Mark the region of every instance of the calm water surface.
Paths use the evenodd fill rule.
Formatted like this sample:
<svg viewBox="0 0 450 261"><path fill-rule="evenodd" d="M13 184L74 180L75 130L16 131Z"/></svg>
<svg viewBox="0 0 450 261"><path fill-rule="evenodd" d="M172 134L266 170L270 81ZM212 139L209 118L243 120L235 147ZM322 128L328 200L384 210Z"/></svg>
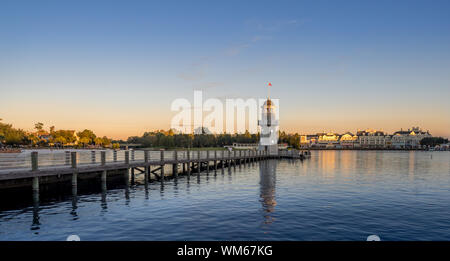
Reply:
<svg viewBox="0 0 450 261"><path fill-rule="evenodd" d="M157 182L113 189L86 194L70 195L58 200L43 200L38 204L30 204L19 209L0 210L0 240L65 240L68 235L77 234L83 240L365 240L368 235L377 234L384 240L450 240L450 152L393 152L371 151L316 151L309 161L272 160L259 162L234 169L200 174L199 178L193 176L189 179L185 176L165 182L163 186Z"/></svg>

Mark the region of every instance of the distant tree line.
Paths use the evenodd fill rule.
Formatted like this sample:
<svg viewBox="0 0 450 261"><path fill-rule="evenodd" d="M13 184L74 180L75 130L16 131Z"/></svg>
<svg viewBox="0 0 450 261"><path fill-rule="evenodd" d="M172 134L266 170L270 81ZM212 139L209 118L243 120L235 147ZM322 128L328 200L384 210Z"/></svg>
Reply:
<svg viewBox="0 0 450 261"><path fill-rule="evenodd" d="M172 131L174 130L156 130L158 131L145 132L142 137L135 136L129 137L127 141L129 143L141 144L144 147L151 147L174 148L180 147L184 148L193 147L222 147L226 145L231 145L235 142L242 143L257 143L259 140L259 134L251 134L247 131L243 134L209 134L205 133L199 134L177 134Z"/></svg>
<svg viewBox="0 0 450 261"><path fill-rule="evenodd" d="M433 147L437 145L449 143L448 139L445 139L441 137L425 137L427 138L423 138L420 142L420 145L431 146Z"/></svg>
<svg viewBox="0 0 450 261"><path fill-rule="evenodd" d="M251 134L247 131L241 134L230 134L226 133L220 134L209 134L205 133L199 134L178 134L171 130L166 131L164 130L156 130L158 131L146 132L141 137L135 136L129 137L126 142L130 144L139 144L143 147L179 148L185 148L194 147L198 148L207 147L221 147L234 144L232 143L259 143L260 133ZM300 138L300 134L287 134L284 132L279 132L279 143L286 143L295 148L299 148Z"/></svg>
<svg viewBox="0 0 450 261"><path fill-rule="evenodd" d="M105 136L103 137L97 137L93 131L86 129L77 133L73 130L56 130L54 126L51 126L48 131L44 129L44 124L39 122L35 124L35 131L31 132L27 132L21 129L16 129L10 124L1 123L2 119L0 119L0 146L11 146L15 147L19 146L58 147L70 146L77 147L97 146L98 147L118 147L118 144L112 144L112 140Z"/></svg>
<svg viewBox="0 0 450 261"><path fill-rule="evenodd" d="M200 134L180 134L176 133L172 130L161 130L146 132L140 137L136 136L129 137L126 141L119 140L115 141L105 136L100 138L92 131L88 129L77 132L73 130L56 130L54 126L51 126L48 131L44 129L44 124L39 122L35 124L35 131L31 132L27 132L21 129L13 128L11 124L2 123L0 118L0 147L5 145L12 146L65 147L65 146L80 147L84 147L91 146L119 148L119 143L128 143L139 144L143 147L178 148L182 148L195 147L199 148L206 147L221 147L238 143L259 143L260 133L252 134L247 131L240 134L231 134L227 133L219 134L209 134L206 132L200 132ZM298 133L292 134L288 134L283 131L279 133L279 143L285 143L294 148L299 148L300 142L300 136Z"/></svg>

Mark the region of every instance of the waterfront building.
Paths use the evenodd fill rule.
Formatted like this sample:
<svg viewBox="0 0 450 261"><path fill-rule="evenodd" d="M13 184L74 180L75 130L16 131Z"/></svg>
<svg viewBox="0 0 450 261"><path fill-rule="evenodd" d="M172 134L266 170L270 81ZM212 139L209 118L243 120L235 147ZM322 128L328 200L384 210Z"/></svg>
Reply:
<svg viewBox="0 0 450 261"><path fill-rule="evenodd" d="M365 131L358 130L357 134L359 146L362 148L382 148L389 147L391 144L391 136L386 134L381 130L366 129Z"/></svg>
<svg viewBox="0 0 450 261"><path fill-rule="evenodd" d="M316 145L318 140L318 135L301 135L300 138L300 147L305 148L309 148Z"/></svg>
<svg viewBox="0 0 450 261"><path fill-rule="evenodd" d="M339 134L333 133L320 133L322 134L318 134L317 146L319 147L332 148L340 148L340 144L339 140L340 138Z"/></svg>
<svg viewBox="0 0 450 261"><path fill-rule="evenodd" d="M351 132L347 132L341 135L334 133L318 133L314 135L300 135L300 147L305 148L309 148L313 147L320 148L355 148L378 149L391 148L398 149L421 148L420 141L424 138L433 136L427 131L423 131L418 127L414 127L405 131L403 130L398 131L391 135L388 134L381 130L368 129L364 130L358 130L356 134L352 134Z"/></svg>
<svg viewBox="0 0 450 261"><path fill-rule="evenodd" d="M432 137L432 135L427 131L423 131L418 127L412 127L412 128L405 131L402 128L401 130L394 133L391 140L393 149L394 148L401 148L399 149L408 148L420 148L420 141L424 138L428 137Z"/></svg>
<svg viewBox="0 0 450 261"><path fill-rule="evenodd" d="M343 148L352 148L359 147L358 138L358 136L353 134L349 132L344 133L346 134L341 135L340 140L340 144L342 147Z"/></svg>

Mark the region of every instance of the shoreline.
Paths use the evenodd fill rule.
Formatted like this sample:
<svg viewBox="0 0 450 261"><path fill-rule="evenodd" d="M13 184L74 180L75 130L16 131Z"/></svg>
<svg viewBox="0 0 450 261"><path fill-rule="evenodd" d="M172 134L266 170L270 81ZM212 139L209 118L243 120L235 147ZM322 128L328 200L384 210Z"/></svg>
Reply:
<svg viewBox="0 0 450 261"><path fill-rule="evenodd" d="M299 150L315 150L319 151L322 150L326 151L339 150L339 151L343 150L362 151L450 151L448 150L432 150L428 149L408 148L398 149L394 148L302 148Z"/></svg>

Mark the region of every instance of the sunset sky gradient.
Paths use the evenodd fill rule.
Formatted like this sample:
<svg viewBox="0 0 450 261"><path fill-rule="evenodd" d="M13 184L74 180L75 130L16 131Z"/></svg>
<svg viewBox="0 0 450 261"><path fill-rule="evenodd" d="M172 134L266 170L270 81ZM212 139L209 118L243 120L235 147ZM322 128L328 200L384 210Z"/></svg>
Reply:
<svg viewBox="0 0 450 261"><path fill-rule="evenodd" d="M272 83L271 96L280 99L280 129L290 132L313 133L325 131L342 132L368 128L382 129L388 132L419 126L437 136L450 137L450 1L412 1L245 1L128 1L14 1L1 1L0 14L0 118L16 127L31 130L36 122L43 122L47 127L54 125L58 129L93 129L98 135L118 138L139 135L146 131L169 128L171 118L175 113L170 111L171 102L179 97L193 100L193 90L201 88L206 98L265 98L267 81Z"/></svg>

